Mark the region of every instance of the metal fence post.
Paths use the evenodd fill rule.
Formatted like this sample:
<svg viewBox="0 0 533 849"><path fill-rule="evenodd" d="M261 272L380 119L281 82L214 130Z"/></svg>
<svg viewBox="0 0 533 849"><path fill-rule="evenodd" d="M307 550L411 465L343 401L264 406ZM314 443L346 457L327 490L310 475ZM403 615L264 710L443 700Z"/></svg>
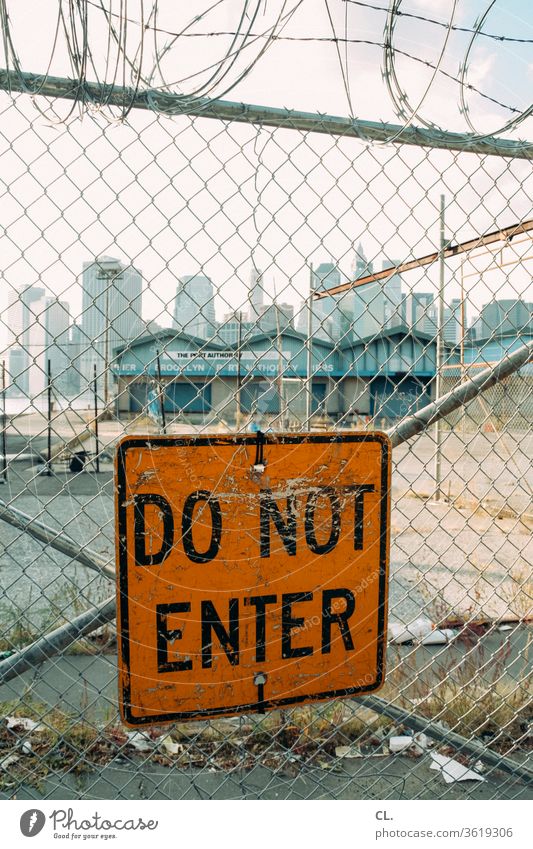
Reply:
<svg viewBox="0 0 533 849"><path fill-rule="evenodd" d="M438 312L436 342L436 360L435 393L436 400L442 395L442 373L444 354L444 298L445 258L444 254L445 246L445 195L440 195L440 233L439 266ZM435 492L434 497L437 502L441 497L442 430L440 418L435 424L435 457L434 461L435 477Z"/></svg>

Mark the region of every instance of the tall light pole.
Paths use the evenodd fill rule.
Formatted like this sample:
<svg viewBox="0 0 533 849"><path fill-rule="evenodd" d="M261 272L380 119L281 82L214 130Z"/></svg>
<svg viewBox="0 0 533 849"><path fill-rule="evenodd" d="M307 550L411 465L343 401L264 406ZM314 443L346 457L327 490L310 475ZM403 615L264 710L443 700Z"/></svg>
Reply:
<svg viewBox="0 0 533 849"><path fill-rule="evenodd" d="M2 402L2 429L1 442L2 462L2 467L0 479L0 483L4 483L7 482L7 455L6 436L7 422L6 399L6 376L5 359L2 363L1 398Z"/></svg>
<svg viewBox="0 0 533 849"><path fill-rule="evenodd" d="M241 367L242 345L242 312L240 309L237 313L238 328L237 343L237 381L236 404L236 422L237 430L239 430L241 426L242 411L241 402L241 390L242 386Z"/></svg>
<svg viewBox="0 0 533 849"><path fill-rule="evenodd" d="M313 324L312 320L313 312L313 294L314 288L313 265L311 262L310 266L309 293L307 303L307 328L306 351L306 419L305 426L309 431L311 427L312 405L312 334Z"/></svg>
<svg viewBox="0 0 533 849"><path fill-rule="evenodd" d="M461 328L460 351L460 383L464 381L466 375L465 356L465 342L467 318L466 313L466 307L464 281L464 264L462 261L460 269L461 299ZM463 409L461 417L463 438L464 437L465 431L465 414Z"/></svg>
<svg viewBox="0 0 533 849"><path fill-rule="evenodd" d="M435 395L437 401L442 394L442 369L444 357L444 295L445 261L445 195L440 195L440 237L439 260L439 288L436 345L436 366ZM435 500L439 501L441 497L441 488L442 472L441 468L442 454L442 427L441 422L439 418L435 425L435 439L436 443L435 458Z"/></svg>
<svg viewBox="0 0 533 849"><path fill-rule="evenodd" d="M105 303L104 318L105 322L104 341L104 398L103 409L101 417L103 419L110 417L109 403L110 399L109 374L110 368L110 331L111 327L110 308L110 288L118 280L123 280L122 268L116 266L112 268L105 268L101 265L96 275L97 279L106 281L104 305Z"/></svg>

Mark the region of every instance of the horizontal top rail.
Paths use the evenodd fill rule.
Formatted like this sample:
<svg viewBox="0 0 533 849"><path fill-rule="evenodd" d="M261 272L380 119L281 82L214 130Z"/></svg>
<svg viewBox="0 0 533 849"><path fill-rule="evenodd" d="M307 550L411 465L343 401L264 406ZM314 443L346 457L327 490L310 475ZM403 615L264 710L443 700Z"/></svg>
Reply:
<svg viewBox="0 0 533 849"><path fill-rule="evenodd" d="M67 78L0 69L0 90L78 101L96 105L149 110L175 116L186 115L350 137L364 141L416 146L528 160L533 159L533 143L488 137L479 138L474 135L440 131L421 127L396 125L386 122L376 122L291 109L263 106L216 99L191 99L178 94L154 89L136 91L126 87L88 82L81 83Z"/></svg>

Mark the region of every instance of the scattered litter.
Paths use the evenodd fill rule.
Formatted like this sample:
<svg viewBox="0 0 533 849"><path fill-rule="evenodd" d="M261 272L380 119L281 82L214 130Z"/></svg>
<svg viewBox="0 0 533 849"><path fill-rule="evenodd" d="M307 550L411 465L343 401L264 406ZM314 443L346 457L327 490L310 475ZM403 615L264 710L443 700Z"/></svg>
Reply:
<svg viewBox="0 0 533 849"><path fill-rule="evenodd" d="M479 760L474 764L473 769L479 773L481 773L485 771L485 764L481 761Z"/></svg>
<svg viewBox="0 0 533 849"><path fill-rule="evenodd" d="M7 728L12 731L41 732L46 730L46 726L29 718L8 716L5 717Z"/></svg>
<svg viewBox="0 0 533 849"><path fill-rule="evenodd" d="M396 622L390 622L388 626L388 637L390 641L396 644L400 644L417 640L419 641L428 636L434 630L435 626L427 617L421 617L407 624Z"/></svg>
<svg viewBox="0 0 533 849"><path fill-rule="evenodd" d="M362 757L362 754L360 748L355 746L338 746L335 750L335 755L339 758L345 758L349 759Z"/></svg>
<svg viewBox="0 0 533 849"><path fill-rule="evenodd" d="M20 748L23 754L24 754L28 755L33 754L33 750L31 742L28 740L24 740L21 744Z"/></svg>
<svg viewBox="0 0 533 849"><path fill-rule="evenodd" d="M165 750L169 755L174 755L182 753L184 750L183 744L173 741L169 735L167 735L159 741L160 744Z"/></svg>
<svg viewBox="0 0 533 849"><path fill-rule="evenodd" d="M440 771L446 783L452 783L456 781L474 780L481 781L485 781L485 778L477 772L465 766L452 758L439 754L435 752L431 752L432 763L429 769Z"/></svg>
<svg viewBox="0 0 533 849"><path fill-rule="evenodd" d="M445 644L450 642L456 637L456 632L451 629L436 629L424 637L419 641L424 645Z"/></svg>
<svg viewBox="0 0 533 849"><path fill-rule="evenodd" d="M428 738L426 734L422 732L419 732L414 735L413 739L412 750L416 755L422 755L429 746L429 742Z"/></svg>
<svg viewBox="0 0 533 849"><path fill-rule="evenodd" d="M0 759L0 769L6 771L12 764L16 762L20 759L18 755L10 754Z"/></svg>
<svg viewBox="0 0 533 849"><path fill-rule="evenodd" d="M397 644L401 644L409 642L416 641L424 645L441 644L446 644L456 637L457 632L450 628L436 628L435 624L425 617L421 617L407 624L396 622L389 623L388 630L388 637L390 642Z"/></svg>
<svg viewBox="0 0 533 849"><path fill-rule="evenodd" d="M389 754L389 750L384 746L363 751L358 746L352 745L354 746L338 746L335 750L335 754L338 758L345 759L368 758L384 757Z"/></svg>
<svg viewBox="0 0 533 849"><path fill-rule="evenodd" d="M405 732L403 724L398 726L393 726L389 729L388 730L388 737L405 736Z"/></svg>
<svg viewBox="0 0 533 849"><path fill-rule="evenodd" d="M499 626L497 630L500 632L504 632L508 631L513 630L513 626L508 624L504 624L500 626Z"/></svg>
<svg viewBox="0 0 533 849"><path fill-rule="evenodd" d="M418 732L414 736L406 735L392 736L389 738L388 745L391 753L395 754L400 753L404 753L411 756L420 757L431 745L426 733Z"/></svg>
<svg viewBox="0 0 533 849"><path fill-rule="evenodd" d="M389 747L391 753L399 753L405 751L409 749L413 743L413 737L409 736L396 736L390 738L388 743Z"/></svg>
<svg viewBox="0 0 533 849"><path fill-rule="evenodd" d="M154 750L156 742L146 735L141 732L127 732L127 744L130 745L137 750L142 752Z"/></svg>

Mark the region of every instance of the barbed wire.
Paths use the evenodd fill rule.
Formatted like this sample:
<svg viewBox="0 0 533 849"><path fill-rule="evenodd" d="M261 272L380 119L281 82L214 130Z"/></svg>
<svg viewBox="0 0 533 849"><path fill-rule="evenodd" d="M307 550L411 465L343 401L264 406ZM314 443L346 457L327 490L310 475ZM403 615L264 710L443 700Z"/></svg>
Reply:
<svg viewBox="0 0 533 849"><path fill-rule="evenodd" d="M437 63L433 68L432 76L416 106L412 106L405 91L399 84L395 66L395 56L393 46L394 31L397 19L396 11L400 8L402 0L391 0L390 8L384 30L384 77L388 92L396 111L397 116L403 120L402 130L391 141L396 140L404 129L410 126L416 117L425 127L430 125L420 117L420 110L427 98L441 65L444 60L453 21L457 5L457 0L453 0L452 12L443 44L441 48Z"/></svg>
<svg viewBox="0 0 533 849"><path fill-rule="evenodd" d="M395 14L399 17L404 17L414 19L426 23L449 29L454 32L475 33L481 36L501 42L508 42L529 44L533 43L533 39L529 39L492 33L485 32L481 30L478 32L475 28L462 26L455 24L449 26L447 22L410 12L398 10ZM383 6L379 6L360 0L341 0L342 3L353 5L370 9L370 10L388 13L389 9Z"/></svg>
<svg viewBox="0 0 533 849"><path fill-rule="evenodd" d="M120 119L124 119L131 109L141 84L147 88L169 89L184 86L187 90L180 93L185 101L190 102L224 96L247 76L272 43L272 36L287 24L304 0L279 0L279 9L265 29L257 36L251 32L262 8L266 12L263 0L242 0L239 7L237 27L227 35L231 40L229 46L218 59L169 81L163 68L163 59L169 55L178 55L174 49L179 38L193 34L187 31L206 18L210 12L222 6L226 0L217 0L199 11L176 33L165 31L157 26L160 3L155 0L144 15L145 4L140 0L141 20L128 18L126 4L121 0L119 12L106 8L103 0L98 4L89 0L79 0L74 4L69 2L65 12L62 2L58 4L54 35L42 82L49 76L54 58L60 45L65 47L77 95L65 120L69 118L77 106L95 106L92 100L86 100L85 84L90 70L97 84L101 86L103 95L98 111L110 108L110 88L120 82L128 93L120 112ZM19 59L9 13L7 0L0 0L0 19L2 26L4 55L7 67L12 67L22 81L22 67ZM89 26L89 6L103 12L98 21L105 24L107 32L103 71L96 60L91 41L99 45L103 39L91 37ZM154 35L153 51L148 72L144 66L147 52L145 35L150 30ZM246 49L262 40L259 50L243 67L237 65ZM140 26L142 31L132 45L128 23ZM163 46L158 45L157 34L164 33L171 36L171 41Z"/></svg>
<svg viewBox="0 0 533 849"><path fill-rule="evenodd" d="M259 26L268 11L264 0L245 0L232 6L236 26L227 28L205 27L211 16L229 8L224 0L193 4L194 12L181 27L171 29L162 25L163 5L157 0L149 3L139 0L137 17L129 15L131 7L123 0L114 8L103 0L79 0L58 4L50 50L41 78L43 86L60 52L65 51L76 93L66 116L58 116L50 105L45 114L53 124L68 120L75 110L96 110L112 121L124 120L129 113L140 89L170 91L182 99L185 106L222 98L246 78L258 64L273 43L329 43L334 45L347 107L352 118L356 115L348 50L351 45L377 46L382 52L382 76L388 96L403 130L415 121L424 127L441 132L449 128L427 116L428 109L435 101L435 80L445 78L458 85L457 107L472 136L478 140L514 131L533 114L533 103L523 109L467 81L475 46L480 36L494 41L530 44L533 40L483 31L497 0L489 0L473 26L459 25L454 18L458 2L454 0L448 21L402 9L402 0L390 0L388 5L357 0L341 0L343 12L341 35L335 0L324 0L325 16L332 35L286 34L285 29L305 0L281 0L269 9L269 17ZM403 19L415 21L445 30L445 36L436 60L432 61L398 46L397 24ZM0 17L6 66L14 69L24 91L34 96L40 88L29 91L23 77L24 68L17 50L17 37L10 17L8 0L0 0ZM350 37L349 7L356 7L385 15L383 39ZM217 58L194 65L201 51L196 51L189 67L176 68L184 61L178 49L180 39L223 39L228 41ZM498 128L483 133L474 121L467 98L473 94L510 113ZM400 57L422 64L431 72L422 94L414 98L396 66ZM457 74L446 68L451 33L462 33L470 36ZM117 112L116 97L112 103L112 87L119 85L124 88L124 100ZM97 103L85 86L90 79L102 88ZM103 60L96 58L95 44L104 45ZM163 104L150 101L155 110L165 112Z"/></svg>
<svg viewBox="0 0 533 849"><path fill-rule="evenodd" d="M426 118L419 111L426 100L436 75L434 73L418 106L412 107L406 90L400 83L396 68L396 48L394 44L394 33L401 9L402 0L391 0L384 29L383 75L387 89L397 115L404 123L405 128L415 119L426 128L442 131L446 128ZM489 14L495 5L496 0L490 0L484 12L480 15L471 31L471 37L459 70L459 111L464 118L474 138L480 140L514 130L528 117L533 113L533 104L498 128L484 133L480 132L469 116L469 108L466 102L465 92L472 89L467 80L470 59L474 45ZM456 5L454 1L450 18L446 26L447 34L439 59L438 66L443 61L445 49L451 32Z"/></svg>

